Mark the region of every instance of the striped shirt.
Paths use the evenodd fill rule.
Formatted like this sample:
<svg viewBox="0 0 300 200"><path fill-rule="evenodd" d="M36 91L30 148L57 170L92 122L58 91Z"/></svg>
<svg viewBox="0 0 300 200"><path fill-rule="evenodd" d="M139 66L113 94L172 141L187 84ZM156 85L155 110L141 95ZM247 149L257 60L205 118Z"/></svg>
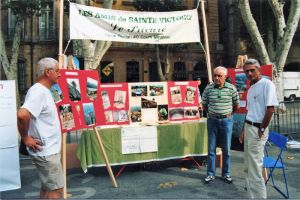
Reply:
<svg viewBox="0 0 300 200"><path fill-rule="evenodd" d="M203 106L207 108L208 112L208 114L215 115L224 115L229 114L233 112L233 106L235 106L239 105L239 98L237 90L234 85L231 84L227 82L225 82L223 87L221 88L217 86L219 85L212 84L208 85L202 95L202 102Z"/></svg>

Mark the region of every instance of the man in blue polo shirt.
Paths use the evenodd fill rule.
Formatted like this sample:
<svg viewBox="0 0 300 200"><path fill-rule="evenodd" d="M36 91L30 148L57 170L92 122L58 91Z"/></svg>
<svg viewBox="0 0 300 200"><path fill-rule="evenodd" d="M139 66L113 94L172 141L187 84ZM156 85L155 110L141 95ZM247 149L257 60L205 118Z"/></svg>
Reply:
<svg viewBox="0 0 300 200"><path fill-rule="evenodd" d="M225 81L227 74L227 69L220 66L214 69L214 83L208 85L203 93L202 97L202 101L203 109L207 111L208 115L207 125L208 131L208 146L207 169L207 177L204 179L205 183L209 183L215 179L215 168L216 148L217 138L221 141L221 145L223 156L222 178L225 182L230 183L233 181L230 175L230 151L232 134L233 120L232 114L239 108L239 98L238 93L235 87L231 84Z"/></svg>

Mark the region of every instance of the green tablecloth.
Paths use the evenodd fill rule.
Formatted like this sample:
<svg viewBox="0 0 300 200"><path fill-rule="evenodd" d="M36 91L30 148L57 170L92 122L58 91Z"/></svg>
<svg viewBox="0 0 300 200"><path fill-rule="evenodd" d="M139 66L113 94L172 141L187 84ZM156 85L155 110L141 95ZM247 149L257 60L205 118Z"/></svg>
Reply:
<svg viewBox="0 0 300 200"><path fill-rule="evenodd" d="M98 129L99 132L103 141L108 158L111 165L116 165L145 162L163 160L192 156L207 155L207 135L206 120L201 122L188 122L180 124L166 124L157 126L158 142L158 152L144 153L130 154L122 155L121 134L121 128ZM80 160L82 169L86 172L88 167L100 166L104 166L105 164L100 151L96 136L93 130L87 130L82 133L77 150L77 156Z"/></svg>

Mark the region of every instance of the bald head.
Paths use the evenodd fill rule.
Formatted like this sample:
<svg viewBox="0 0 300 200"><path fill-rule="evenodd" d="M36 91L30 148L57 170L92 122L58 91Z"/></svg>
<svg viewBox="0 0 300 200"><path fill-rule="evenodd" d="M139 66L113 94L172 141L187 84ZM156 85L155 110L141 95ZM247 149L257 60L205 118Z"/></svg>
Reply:
<svg viewBox="0 0 300 200"><path fill-rule="evenodd" d="M217 74L215 73L220 74L221 74L225 76L227 76L227 69L226 68L222 66L219 66L214 69L214 74Z"/></svg>
<svg viewBox="0 0 300 200"><path fill-rule="evenodd" d="M222 87L224 85L227 74L227 69L225 67L219 66L215 68L214 71L214 84L218 85Z"/></svg>

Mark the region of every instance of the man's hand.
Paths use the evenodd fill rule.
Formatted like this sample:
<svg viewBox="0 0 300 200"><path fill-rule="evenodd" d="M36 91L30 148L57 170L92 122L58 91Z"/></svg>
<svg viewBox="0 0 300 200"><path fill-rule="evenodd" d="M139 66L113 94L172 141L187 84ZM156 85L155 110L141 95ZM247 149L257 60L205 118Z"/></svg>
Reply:
<svg viewBox="0 0 300 200"><path fill-rule="evenodd" d="M239 142L242 144L244 141L244 132L243 130L239 137Z"/></svg>
<svg viewBox="0 0 300 200"><path fill-rule="evenodd" d="M22 139L24 143L28 148L34 152L41 151L42 149L43 144L40 140L32 138L31 136L24 136L26 137L22 137Z"/></svg>
<svg viewBox="0 0 300 200"><path fill-rule="evenodd" d="M263 133L259 128L258 130L258 136L259 140L261 140Z"/></svg>

